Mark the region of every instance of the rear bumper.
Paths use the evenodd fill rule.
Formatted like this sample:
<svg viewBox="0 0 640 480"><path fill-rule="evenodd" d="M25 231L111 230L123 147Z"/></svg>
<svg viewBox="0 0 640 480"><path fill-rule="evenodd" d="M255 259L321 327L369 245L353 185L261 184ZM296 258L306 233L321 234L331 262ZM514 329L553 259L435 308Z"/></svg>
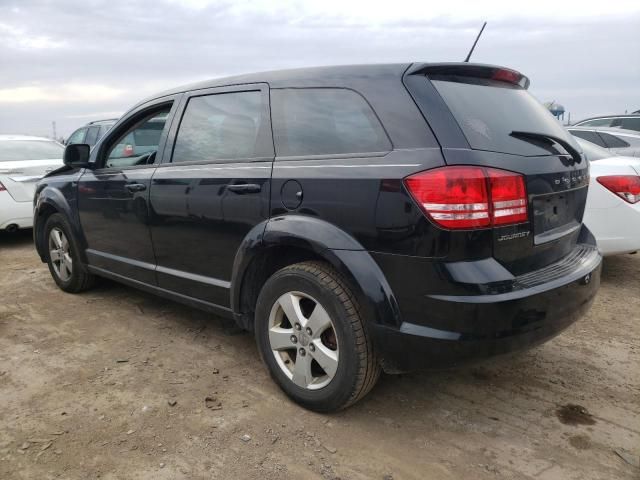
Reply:
<svg viewBox="0 0 640 480"><path fill-rule="evenodd" d="M383 360L385 370L394 372L433 368L445 368L496 355L524 349L546 341L559 333L585 314L590 307L600 284L601 258L597 250L592 246L582 245L581 251L556 264L523 277L529 285L504 293L477 295L426 295L421 298L415 298L411 308L404 308L408 299L401 299L403 321L399 327L378 325L373 327L374 340Z"/></svg>
<svg viewBox="0 0 640 480"><path fill-rule="evenodd" d="M0 193L0 230L3 230L12 225L16 225L20 228L30 228L33 224L33 204L31 201L23 202L17 202L5 190Z"/></svg>
<svg viewBox="0 0 640 480"><path fill-rule="evenodd" d="M640 250L640 202L633 205L616 198L612 207L608 208L586 208L584 221L595 237L602 256L630 253Z"/></svg>

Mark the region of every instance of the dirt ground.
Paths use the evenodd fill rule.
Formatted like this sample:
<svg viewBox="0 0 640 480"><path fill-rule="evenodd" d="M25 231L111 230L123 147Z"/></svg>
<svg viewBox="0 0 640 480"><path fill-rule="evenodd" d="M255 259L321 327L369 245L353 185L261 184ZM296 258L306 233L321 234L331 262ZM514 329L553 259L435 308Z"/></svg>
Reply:
<svg viewBox="0 0 640 480"><path fill-rule="evenodd" d="M382 377L377 387L360 404L338 414L322 415L307 412L289 401L270 380L250 335L234 333L229 324L208 314L106 281L88 293L69 296L58 289L33 249L29 231L15 235L0 234L0 479L276 479L299 478L322 479L640 479L640 469L633 465L640 453L640 255L612 258L605 261L602 287L591 313L553 341L525 353L460 370Z"/></svg>

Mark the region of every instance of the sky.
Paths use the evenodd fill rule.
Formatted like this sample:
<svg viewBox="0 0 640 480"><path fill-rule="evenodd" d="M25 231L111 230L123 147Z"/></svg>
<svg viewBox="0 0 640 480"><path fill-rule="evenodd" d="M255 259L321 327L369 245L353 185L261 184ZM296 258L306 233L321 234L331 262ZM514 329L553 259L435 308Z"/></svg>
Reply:
<svg viewBox="0 0 640 480"><path fill-rule="evenodd" d="M444 2L397 0L391 1L329 0L247 1L173 0L0 0L0 132L52 136L52 121L56 122L57 136L65 136L88 121L116 117L145 96L186 83L241 73L319 65L463 60L484 20L489 22L471 60L507 66L519 70L531 79L530 92L542 102L553 101L563 104L574 122L590 115L631 112L640 109L640 1L619 0L614 3L577 1L541 0L527 2L448 0Z"/></svg>

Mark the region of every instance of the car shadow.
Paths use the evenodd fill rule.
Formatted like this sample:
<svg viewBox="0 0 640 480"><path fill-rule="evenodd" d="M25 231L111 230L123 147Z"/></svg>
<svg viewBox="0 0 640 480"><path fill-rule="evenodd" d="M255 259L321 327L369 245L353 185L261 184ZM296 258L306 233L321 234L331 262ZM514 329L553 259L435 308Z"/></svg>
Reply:
<svg viewBox="0 0 640 480"><path fill-rule="evenodd" d="M15 232L0 231L0 249L15 247L22 247L30 243L33 243L33 229L22 229Z"/></svg>

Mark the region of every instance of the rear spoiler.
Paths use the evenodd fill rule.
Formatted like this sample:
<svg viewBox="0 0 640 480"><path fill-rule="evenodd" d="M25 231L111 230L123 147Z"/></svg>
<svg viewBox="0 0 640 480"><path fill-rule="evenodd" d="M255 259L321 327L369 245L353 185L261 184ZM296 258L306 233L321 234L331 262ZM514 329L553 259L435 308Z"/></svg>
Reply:
<svg viewBox="0 0 640 480"><path fill-rule="evenodd" d="M430 77L439 76L448 76L478 78L498 81L520 86L525 89L529 88L530 82L528 77L515 70L504 67L491 65L462 63L441 63L433 64L423 63L421 64L414 64L407 70L406 75L425 75Z"/></svg>

